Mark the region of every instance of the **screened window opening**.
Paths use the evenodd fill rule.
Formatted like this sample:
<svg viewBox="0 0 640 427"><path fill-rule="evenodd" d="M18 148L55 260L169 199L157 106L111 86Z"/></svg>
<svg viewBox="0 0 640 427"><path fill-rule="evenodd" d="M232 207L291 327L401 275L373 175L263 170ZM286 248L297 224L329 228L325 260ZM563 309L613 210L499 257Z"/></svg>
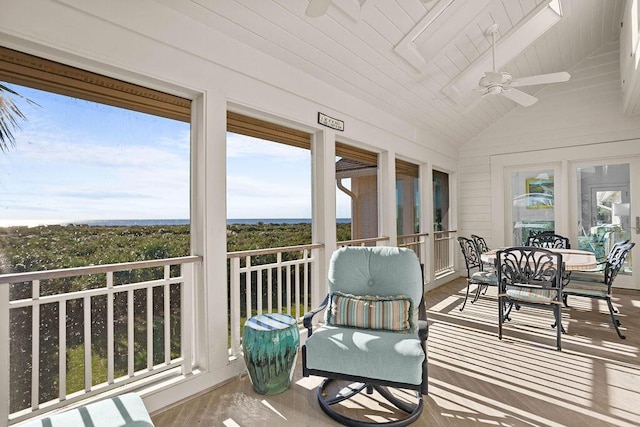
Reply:
<svg viewBox="0 0 640 427"><path fill-rule="evenodd" d="M336 175L337 195L338 241L367 239L378 237L378 154L338 142L336 146ZM350 224L350 236L346 236L346 223L347 213Z"/></svg>

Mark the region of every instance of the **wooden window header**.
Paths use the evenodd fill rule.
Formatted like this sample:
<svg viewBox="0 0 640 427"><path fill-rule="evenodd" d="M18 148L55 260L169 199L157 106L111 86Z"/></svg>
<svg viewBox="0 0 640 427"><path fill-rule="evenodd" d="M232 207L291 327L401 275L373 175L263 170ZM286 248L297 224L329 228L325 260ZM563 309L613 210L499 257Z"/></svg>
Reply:
<svg viewBox="0 0 640 427"><path fill-rule="evenodd" d="M371 165L377 167L378 163L378 157L377 153L376 153L359 148L348 145L340 142L336 142L336 147L335 149L337 157L341 157L352 160L355 160L362 163Z"/></svg>
<svg viewBox="0 0 640 427"><path fill-rule="evenodd" d="M227 131L262 139L281 143L301 148L310 150L311 146L311 134L284 126L232 112L228 110L227 115Z"/></svg>
<svg viewBox="0 0 640 427"><path fill-rule="evenodd" d="M186 122L190 122L191 100L126 82L13 50L8 48L0 47L0 80L16 84L87 100Z"/></svg>
<svg viewBox="0 0 640 427"><path fill-rule="evenodd" d="M396 159L396 175L402 175L417 178L419 177L419 166L415 164L402 160Z"/></svg>

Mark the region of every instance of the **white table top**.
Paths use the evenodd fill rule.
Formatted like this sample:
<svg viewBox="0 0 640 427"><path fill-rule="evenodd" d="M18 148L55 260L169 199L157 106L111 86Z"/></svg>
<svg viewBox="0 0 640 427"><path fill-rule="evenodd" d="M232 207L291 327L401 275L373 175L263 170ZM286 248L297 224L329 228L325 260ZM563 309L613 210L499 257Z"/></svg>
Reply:
<svg viewBox="0 0 640 427"><path fill-rule="evenodd" d="M595 256L592 252L572 249L550 248L542 248L558 253L562 254L563 261L565 265L565 270L569 271L574 270L588 270L596 268L597 264ZM495 249L481 254L481 258L482 262L490 264L495 264L496 252L501 249L508 249L506 248L501 248L499 249Z"/></svg>

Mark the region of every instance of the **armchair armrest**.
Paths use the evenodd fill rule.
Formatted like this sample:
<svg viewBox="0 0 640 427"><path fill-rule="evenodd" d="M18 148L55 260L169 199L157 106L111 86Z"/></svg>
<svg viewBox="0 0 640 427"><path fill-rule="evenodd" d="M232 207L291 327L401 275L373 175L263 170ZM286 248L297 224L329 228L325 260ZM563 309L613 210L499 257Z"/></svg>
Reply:
<svg viewBox="0 0 640 427"><path fill-rule="evenodd" d="M326 308L329 299L329 295L326 295L322 303L316 308L306 313L303 318L303 325L307 330L308 334L307 337L310 337L312 334L312 327L313 329L312 321L313 317L318 313Z"/></svg>
<svg viewBox="0 0 640 427"><path fill-rule="evenodd" d="M418 323L418 335L420 340L422 341L426 341L428 337L428 324L426 320L419 320Z"/></svg>

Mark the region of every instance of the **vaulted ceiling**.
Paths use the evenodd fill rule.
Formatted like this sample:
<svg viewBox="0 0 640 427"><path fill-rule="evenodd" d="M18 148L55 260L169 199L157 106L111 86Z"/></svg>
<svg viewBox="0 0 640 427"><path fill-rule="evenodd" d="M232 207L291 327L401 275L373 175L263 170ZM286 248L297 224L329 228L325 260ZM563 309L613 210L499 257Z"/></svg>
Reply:
<svg viewBox="0 0 640 427"><path fill-rule="evenodd" d="M198 0L171 2L164 0L166 4L222 32L398 117L435 132L451 143L461 144L471 139L515 108L525 108L504 96L496 95L482 96L476 89L482 76L493 68L491 40L486 31L495 23L498 29L495 35L497 69L511 74L514 78L568 71L606 44L618 41L624 0L315 0ZM556 12L561 11L557 21L538 23L539 15L549 12L549 3ZM531 95L563 82L518 88ZM316 17L308 5L316 6L327 2Z"/></svg>

